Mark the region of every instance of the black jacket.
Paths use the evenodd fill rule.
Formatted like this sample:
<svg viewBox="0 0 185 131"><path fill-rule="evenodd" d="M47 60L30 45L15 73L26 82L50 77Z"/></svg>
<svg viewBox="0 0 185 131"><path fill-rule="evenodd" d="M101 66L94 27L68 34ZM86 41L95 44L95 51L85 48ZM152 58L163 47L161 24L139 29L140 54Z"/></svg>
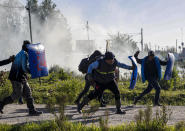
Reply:
<svg viewBox="0 0 185 131"><path fill-rule="evenodd" d="M115 78L115 71L117 64L117 60L115 60L115 62L111 65L107 64L104 59L100 59L99 61L98 59L99 65L97 69L93 71L93 76L94 80L100 83L108 83L114 80Z"/></svg>
<svg viewBox="0 0 185 131"><path fill-rule="evenodd" d="M0 61L0 66L6 65L12 62L11 61L10 59L5 59L7 60Z"/></svg>
<svg viewBox="0 0 185 131"><path fill-rule="evenodd" d="M150 61L147 56L144 65L145 63L144 67L145 65L144 75L145 73L145 79L148 80L157 80L158 78L158 73L156 64L154 59ZM163 61L159 59L160 65L164 66L167 65L167 61ZM136 56L135 56L137 63L142 64L143 59L140 59Z"/></svg>

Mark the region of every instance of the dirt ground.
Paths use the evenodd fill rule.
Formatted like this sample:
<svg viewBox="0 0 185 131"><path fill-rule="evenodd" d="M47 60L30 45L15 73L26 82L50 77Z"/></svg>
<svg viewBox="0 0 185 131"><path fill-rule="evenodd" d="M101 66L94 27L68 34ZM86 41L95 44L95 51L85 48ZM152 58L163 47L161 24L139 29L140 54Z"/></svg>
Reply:
<svg viewBox="0 0 185 131"><path fill-rule="evenodd" d="M108 118L109 125L118 125L123 123L124 122L128 123L135 120L135 115L139 113L137 112L141 109L146 109L146 106L139 105L134 107L130 106L122 106L122 110L126 110L126 114L125 115L121 115L115 114L116 108L115 110L115 106L109 106L102 108L98 108L100 109L93 114L87 115L83 114L85 113L80 114L75 110L77 110L75 105L70 105L66 107L65 112L66 115L69 120L73 122L81 122L87 125L91 125L92 123L96 124L100 123L99 122L100 117L105 117L105 112L107 112L109 117ZM54 116L50 113L49 112L45 106L40 104L35 105L38 110L43 111L43 114L39 116L30 116L28 115L28 111L26 105L10 104L12 105L7 105L4 109L4 114L1 114L0 119L0 123L13 124L21 124L31 122L37 122L45 120L50 120L54 119ZM185 106L168 106L167 109L169 109L172 114L171 113L171 118L168 122L169 125L172 125L180 121L185 121ZM153 116L155 116L156 109L157 110L159 110L163 107L152 107L153 112Z"/></svg>

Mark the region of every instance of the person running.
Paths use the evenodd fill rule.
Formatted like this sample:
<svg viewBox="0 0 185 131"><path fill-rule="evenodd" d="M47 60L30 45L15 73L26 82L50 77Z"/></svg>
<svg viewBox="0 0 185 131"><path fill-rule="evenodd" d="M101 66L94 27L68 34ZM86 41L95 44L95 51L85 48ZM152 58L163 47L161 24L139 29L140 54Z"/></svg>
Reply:
<svg viewBox="0 0 185 131"><path fill-rule="evenodd" d="M32 97L32 93L29 85L27 81L27 74L25 73L30 73L30 71L28 65L28 52L27 45L31 43L30 42L26 40L23 42L22 49L15 57L15 59L13 63L12 64L9 76L9 81L10 79L13 89L13 91L11 95L7 97L4 98L3 101L0 101L0 112L3 113L3 109L5 105L13 103L16 99L18 99L22 96L24 97L27 103L27 106L29 110L29 115L39 115L43 113L41 111L37 111L34 106L33 101L34 101Z"/></svg>
<svg viewBox="0 0 185 131"><path fill-rule="evenodd" d="M119 114L123 114L127 113L125 111L121 111L121 106L120 91L119 91L117 83L115 79L115 71L116 67L118 67L126 69L131 70L135 67L131 66L129 66L125 64L121 63L115 59L115 55L111 52L106 52L104 58L96 61L91 64L88 68L88 72L86 78L89 82L94 83L96 84L95 89L95 90L90 92L87 97L84 98L82 102L78 104L78 106L77 110L80 114L82 109L89 101L98 97L107 89L111 91L115 96L116 109L117 109L116 113Z"/></svg>
<svg viewBox="0 0 185 131"><path fill-rule="evenodd" d="M145 95L149 93L153 88L156 90L155 97L154 105L157 106L161 106L161 103L160 105L159 100L161 88L159 84L159 79L160 81L162 76L161 71L161 65L165 66L166 64L167 66L167 61L164 61L160 60L156 55L155 57L154 51L150 51L148 52L148 56L144 57L143 59L139 59L138 56L140 52L141 51L137 51L134 56L136 59L137 63L141 64L141 68L142 82L148 81L148 86L139 96L135 98L134 103L135 104Z"/></svg>
<svg viewBox="0 0 185 131"><path fill-rule="evenodd" d="M86 76L85 79L85 87L84 88L78 96L76 100L75 99L75 104L77 104L78 105L82 97L89 91L90 87L91 86L95 86L93 84L86 79ZM101 52L99 50L95 50L91 56L90 56L88 60L89 60L88 63L92 63L97 60L98 60L103 56ZM106 103L103 98L103 95L99 98L100 104L101 107L105 107L106 105ZM84 75L85 74L87 73L88 66L87 64L87 69L84 70L83 68L84 71L82 71ZM85 66L84 68L86 68Z"/></svg>

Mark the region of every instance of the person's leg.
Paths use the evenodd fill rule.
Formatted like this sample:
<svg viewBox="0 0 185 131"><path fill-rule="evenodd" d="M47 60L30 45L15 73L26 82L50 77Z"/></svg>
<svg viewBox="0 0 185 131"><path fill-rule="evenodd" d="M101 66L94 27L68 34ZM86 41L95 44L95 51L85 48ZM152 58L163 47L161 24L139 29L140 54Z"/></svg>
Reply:
<svg viewBox="0 0 185 131"><path fill-rule="evenodd" d="M102 86L100 84L95 86L94 87L97 92L97 96L98 100L100 103L100 107L106 107L106 102L103 98L103 94L106 87L107 86L103 86L102 84ZM101 86L101 88L99 88L100 86Z"/></svg>
<svg viewBox="0 0 185 131"><path fill-rule="evenodd" d="M150 82L149 81L148 86L139 96L135 98L134 103L135 105L142 97L150 92L151 92L151 91L153 88L152 82Z"/></svg>
<svg viewBox="0 0 185 131"><path fill-rule="evenodd" d="M27 106L29 110L29 115L39 115L43 113L41 111L37 111L34 106L34 101L32 97L32 93L30 88L28 82L23 82L23 96L24 96L27 103Z"/></svg>
<svg viewBox="0 0 185 131"><path fill-rule="evenodd" d="M102 88L102 85L98 84L97 83L95 89L88 94L88 96L83 98L82 102L78 104L78 108L77 109L80 114L82 109L86 104L87 106L88 102L98 97L98 96L100 92L100 91L104 91L99 89Z"/></svg>
<svg viewBox="0 0 185 131"><path fill-rule="evenodd" d="M21 96L18 101L19 104L23 104L23 100L22 96Z"/></svg>
<svg viewBox="0 0 185 131"><path fill-rule="evenodd" d="M22 84L20 82L12 81L11 82L13 89L13 91L11 95L7 97L4 98L3 101L0 102L0 112L3 113L2 111L5 105L13 103L13 101L19 98L22 94Z"/></svg>
<svg viewBox="0 0 185 131"><path fill-rule="evenodd" d="M100 107L106 107L106 105L108 102L104 100L103 93L103 91L100 95L99 93L98 99L100 103Z"/></svg>
<svg viewBox="0 0 185 131"><path fill-rule="evenodd" d="M88 92L91 85L89 81L88 83L87 79L85 82L85 86L83 90L79 95L77 99L75 100L75 104L78 104L79 103L81 98Z"/></svg>
<svg viewBox="0 0 185 131"><path fill-rule="evenodd" d="M107 85L107 89L109 89L115 96L115 101L117 112L115 113L120 114L125 114L126 112L125 111L121 111L121 105L120 92L118 88L118 86L115 80L113 81L112 82L107 84L106 87Z"/></svg>
<svg viewBox="0 0 185 131"><path fill-rule="evenodd" d="M155 101L154 105L159 106L161 106L159 102L160 94L161 88L158 82L156 81L153 82L153 87L154 87L156 91L155 96Z"/></svg>

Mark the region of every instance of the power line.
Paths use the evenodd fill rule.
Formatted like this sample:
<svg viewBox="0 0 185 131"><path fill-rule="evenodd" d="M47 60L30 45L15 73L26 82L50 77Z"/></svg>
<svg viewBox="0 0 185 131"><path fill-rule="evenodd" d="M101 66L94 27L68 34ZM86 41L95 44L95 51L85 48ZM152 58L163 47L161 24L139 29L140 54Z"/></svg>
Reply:
<svg viewBox="0 0 185 131"><path fill-rule="evenodd" d="M1 7L10 8L20 9L24 9L25 7L24 6L20 6L18 7L5 5L0 4Z"/></svg>

